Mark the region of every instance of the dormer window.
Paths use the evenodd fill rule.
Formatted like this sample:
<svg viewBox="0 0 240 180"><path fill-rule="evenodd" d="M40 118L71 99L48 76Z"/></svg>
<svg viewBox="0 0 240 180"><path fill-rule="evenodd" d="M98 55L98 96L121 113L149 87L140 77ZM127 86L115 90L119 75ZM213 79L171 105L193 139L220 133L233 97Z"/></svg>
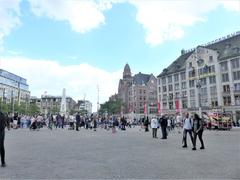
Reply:
<svg viewBox="0 0 240 180"><path fill-rule="evenodd" d="M204 64L204 60L203 59L199 59L197 62L198 66L202 66Z"/></svg>
<svg viewBox="0 0 240 180"><path fill-rule="evenodd" d="M225 48L226 46L226 50L227 49L231 47L231 44L226 44Z"/></svg>
<svg viewBox="0 0 240 180"><path fill-rule="evenodd" d="M189 68L192 68L192 62L189 62Z"/></svg>
<svg viewBox="0 0 240 180"><path fill-rule="evenodd" d="M209 63L213 62L213 56L209 56Z"/></svg>
<svg viewBox="0 0 240 180"><path fill-rule="evenodd" d="M240 49L237 47L233 48L234 55L235 54L236 54L240 53Z"/></svg>

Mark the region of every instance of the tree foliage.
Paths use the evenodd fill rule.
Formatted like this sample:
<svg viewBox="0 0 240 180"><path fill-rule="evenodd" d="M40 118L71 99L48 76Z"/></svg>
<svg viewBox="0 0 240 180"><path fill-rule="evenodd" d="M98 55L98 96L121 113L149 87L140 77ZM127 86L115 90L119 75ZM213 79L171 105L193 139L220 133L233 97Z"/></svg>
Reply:
<svg viewBox="0 0 240 180"><path fill-rule="evenodd" d="M0 99L0 108L2 112L6 113L10 112L14 113L30 115L35 115L39 113L40 113L40 109L37 105L33 104L25 103L27 102L22 102L19 104L15 101L16 102L12 102L8 103L4 102Z"/></svg>
<svg viewBox="0 0 240 180"><path fill-rule="evenodd" d="M60 108L55 106L50 110L51 115L52 114L56 114L60 112Z"/></svg>
<svg viewBox="0 0 240 180"><path fill-rule="evenodd" d="M110 100L106 102L103 104L101 104L99 112L102 114L106 112L109 114L120 114L121 112L121 108L123 105L123 104L122 100L118 98L119 99L111 100Z"/></svg>

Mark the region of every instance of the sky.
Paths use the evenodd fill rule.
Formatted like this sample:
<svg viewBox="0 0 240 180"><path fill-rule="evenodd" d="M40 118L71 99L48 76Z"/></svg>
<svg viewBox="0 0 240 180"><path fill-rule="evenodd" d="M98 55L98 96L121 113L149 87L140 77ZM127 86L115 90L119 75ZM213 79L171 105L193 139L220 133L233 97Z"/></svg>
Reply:
<svg viewBox="0 0 240 180"><path fill-rule="evenodd" d="M97 110L98 85L99 87L99 99L100 103L107 101L110 96L117 92L119 80L122 76L123 68L127 62L130 66L133 74L140 72L157 75L178 57L182 49L190 49L235 32L240 31L240 0L125 0L0 0L0 68L10 71L27 79L32 96L41 96L45 91L50 95L62 95L62 89L66 87L66 94L76 100L85 98L93 103L93 111Z"/></svg>

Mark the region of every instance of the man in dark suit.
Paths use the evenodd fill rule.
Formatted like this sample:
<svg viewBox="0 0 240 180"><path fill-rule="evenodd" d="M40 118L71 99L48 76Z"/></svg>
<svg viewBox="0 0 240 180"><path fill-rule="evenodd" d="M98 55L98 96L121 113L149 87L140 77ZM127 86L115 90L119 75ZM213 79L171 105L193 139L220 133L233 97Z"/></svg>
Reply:
<svg viewBox="0 0 240 180"><path fill-rule="evenodd" d="M5 150L4 146L5 132L5 128L7 125L8 129L10 128L9 125L8 117L6 117L0 110L0 147L1 161L2 167L5 167L6 166L5 159Z"/></svg>
<svg viewBox="0 0 240 180"><path fill-rule="evenodd" d="M79 131L80 120L80 116L79 111L76 116L76 131Z"/></svg>
<svg viewBox="0 0 240 180"><path fill-rule="evenodd" d="M167 119L165 115L162 115L161 119L160 119L162 134L162 138L160 139L167 139L167 128L166 130L167 126Z"/></svg>

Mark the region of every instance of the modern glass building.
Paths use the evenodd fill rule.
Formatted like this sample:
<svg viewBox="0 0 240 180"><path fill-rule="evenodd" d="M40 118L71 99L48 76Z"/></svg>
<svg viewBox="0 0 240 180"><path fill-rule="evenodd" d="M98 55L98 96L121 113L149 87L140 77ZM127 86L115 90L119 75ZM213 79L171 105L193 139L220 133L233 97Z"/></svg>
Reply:
<svg viewBox="0 0 240 180"><path fill-rule="evenodd" d="M7 103L11 102L13 100L19 103L22 102L28 102L30 95L29 86L26 79L14 74L9 72L2 69L0 69L0 99Z"/></svg>

